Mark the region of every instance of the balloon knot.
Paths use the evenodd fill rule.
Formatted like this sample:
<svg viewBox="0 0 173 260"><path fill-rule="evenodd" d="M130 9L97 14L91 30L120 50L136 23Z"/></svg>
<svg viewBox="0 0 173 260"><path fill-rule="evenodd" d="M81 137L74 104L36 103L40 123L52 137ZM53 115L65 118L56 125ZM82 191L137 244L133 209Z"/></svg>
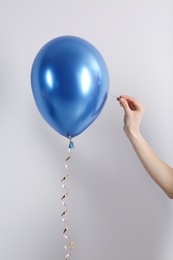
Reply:
<svg viewBox="0 0 173 260"><path fill-rule="evenodd" d="M67 136L69 139L70 140L69 147L71 149L75 147L73 142L72 139L72 138L68 132L67 131Z"/></svg>
<svg viewBox="0 0 173 260"><path fill-rule="evenodd" d="M71 141L70 141L69 145L69 149L70 147L71 149L75 147L73 142Z"/></svg>

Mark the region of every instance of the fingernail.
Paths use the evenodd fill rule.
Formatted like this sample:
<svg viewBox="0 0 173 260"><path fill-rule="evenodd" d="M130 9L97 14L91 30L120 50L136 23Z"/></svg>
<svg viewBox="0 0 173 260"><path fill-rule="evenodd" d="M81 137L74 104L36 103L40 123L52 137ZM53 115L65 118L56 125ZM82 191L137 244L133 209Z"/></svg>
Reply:
<svg viewBox="0 0 173 260"><path fill-rule="evenodd" d="M126 100L123 98L121 98L118 100L122 103Z"/></svg>

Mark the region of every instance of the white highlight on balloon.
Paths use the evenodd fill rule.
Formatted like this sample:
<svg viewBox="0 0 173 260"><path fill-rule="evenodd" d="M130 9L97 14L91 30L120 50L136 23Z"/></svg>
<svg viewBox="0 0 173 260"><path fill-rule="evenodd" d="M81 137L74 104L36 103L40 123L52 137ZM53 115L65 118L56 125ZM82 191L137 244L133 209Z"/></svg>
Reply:
<svg viewBox="0 0 173 260"><path fill-rule="evenodd" d="M47 83L50 88L53 88L53 77L50 69L49 68L46 72L46 77L45 75Z"/></svg>
<svg viewBox="0 0 173 260"><path fill-rule="evenodd" d="M91 81L90 74L86 68L83 68L82 71L81 75L82 85L82 89L84 93L87 93L90 87L91 83Z"/></svg>

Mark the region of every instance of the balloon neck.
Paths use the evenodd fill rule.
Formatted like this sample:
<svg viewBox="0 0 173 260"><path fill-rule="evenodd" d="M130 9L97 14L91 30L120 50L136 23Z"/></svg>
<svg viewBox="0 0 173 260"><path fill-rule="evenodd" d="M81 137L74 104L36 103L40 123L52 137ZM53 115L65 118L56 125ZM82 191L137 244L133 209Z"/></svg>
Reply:
<svg viewBox="0 0 173 260"><path fill-rule="evenodd" d="M67 137L68 137L70 142L69 143L69 147L70 149L74 148L74 144L72 140L72 138L68 132L67 133Z"/></svg>

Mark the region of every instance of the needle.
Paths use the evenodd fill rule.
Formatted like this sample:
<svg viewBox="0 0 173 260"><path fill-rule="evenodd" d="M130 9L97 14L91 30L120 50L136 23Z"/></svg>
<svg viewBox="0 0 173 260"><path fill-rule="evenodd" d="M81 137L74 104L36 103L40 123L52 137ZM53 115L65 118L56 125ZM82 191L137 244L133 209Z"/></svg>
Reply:
<svg viewBox="0 0 173 260"><path fill-rule="evenodd" d="M111 97L115 97L118 98L118 96L112 95L111 96Z"/></svg>

